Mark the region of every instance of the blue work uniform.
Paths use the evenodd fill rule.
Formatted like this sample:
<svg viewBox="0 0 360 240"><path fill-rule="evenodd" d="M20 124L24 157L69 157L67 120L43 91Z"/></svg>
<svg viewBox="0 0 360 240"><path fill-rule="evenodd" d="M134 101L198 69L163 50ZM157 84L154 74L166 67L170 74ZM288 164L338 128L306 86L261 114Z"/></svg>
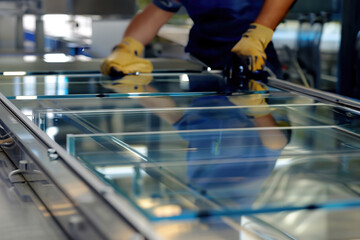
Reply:
<svg viewBox="0 0 360 240"><path fill-rule="evenodd" d="M177 12L181 6L185 7L190 17L194 23L189 35L189 41L185 49L189 53L209 66L215 69L222 69L226 63L230 62L231 50L234 46L241 38L242 34L247 31L248 27L256 18L260 12L265 0L174 0L153 0L153 4L166 11ZM272 43L270 43L265 51L267 55L267 65L276 73L282 70Z"/></svg>
<svg viewBox="0 0 360 240"><path fill-rule="evenodd" d="M180 134L188 142L187 163L187 173L189 184L193 187L210 195L221 195L223 202L232 202L237 205L251 205L258 195L264 182L272 172L276 162L281 153L282 149L272 150L263 145L259 132L255 130L237 131L225 131L229 129L243 128L250 129L255 126L253 122L246 114L243 108L226 108L219 111L200 109L205 106L230 106L236 106L225 96L206 96L195 99L190 106L193 109L185 112L183 116L174 126L177 130L182 130ZM193 110L195 108L199 108L199 110Z"/></svg>

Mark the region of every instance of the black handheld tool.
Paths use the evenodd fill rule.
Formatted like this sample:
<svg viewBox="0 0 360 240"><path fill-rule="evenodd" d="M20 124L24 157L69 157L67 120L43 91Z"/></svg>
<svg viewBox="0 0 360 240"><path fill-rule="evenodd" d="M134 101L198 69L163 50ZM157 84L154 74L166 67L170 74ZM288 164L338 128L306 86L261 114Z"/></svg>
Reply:
<svg viewBox="0 0 360 240"><path fill-rule="evenodd" d="M240 91L244 92L249 91L248 86L250 80L257 80L267 84L267 79L270 75L265 71L259 71L253 72L249 70L250 58L245 56L239 56L234 53L231 57L230 61L225 67L223 72L224 78L226 82L227 88L227 92L231 93L234 92Z"/></svg>

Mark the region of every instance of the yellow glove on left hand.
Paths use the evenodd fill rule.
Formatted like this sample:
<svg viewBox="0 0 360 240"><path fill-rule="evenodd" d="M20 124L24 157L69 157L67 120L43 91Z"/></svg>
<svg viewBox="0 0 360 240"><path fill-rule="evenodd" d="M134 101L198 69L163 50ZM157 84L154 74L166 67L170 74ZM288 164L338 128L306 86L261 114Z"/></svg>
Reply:
<svg viewBox="0 0 360 240"><path fill-rule="evenodd" d="M273 31L272 29L257 23L252 23L249 28L248 31L243 34L239 42L233 47L231 51L235 53L239 56L245 56L250 57L249 71L253 71L261 70L264 68L265 64L266 57L265 50L267 46L271 40L273 35Z"/></svg>

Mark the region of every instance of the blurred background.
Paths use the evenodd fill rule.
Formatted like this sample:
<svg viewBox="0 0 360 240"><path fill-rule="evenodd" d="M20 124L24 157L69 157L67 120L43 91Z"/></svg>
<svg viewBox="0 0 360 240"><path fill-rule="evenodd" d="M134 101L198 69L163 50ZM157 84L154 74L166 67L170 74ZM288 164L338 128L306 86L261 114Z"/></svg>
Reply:
<svg viewBox="0 0 360 240"><path fill-rule="evenodd" d="M148 4L151 0L104 0L100 1L92 0L61 0L57 1L45 0L1 0L0 5L0 26L3 34L0 35L0 57L50 53L60 53L66 56L74 56L82 58L100 59L108 55L113 46L121 40L123 33L131 18ZM276 29L273 40L283 65L284 79L314 88L337 93L354 98L358 98L360 90L359 66L360 52L360 39L358 33L360 29L360 21L357 15L360 3L354 0L342 1L338 0L322 1L298 0L286 18ZM170 22L161 29L157 37L146 49L146 57L171 57L180 58L184 57L183 48L187 41L188 32L192 24L185 11L181 10Z"/></svg>
<svg viewBox="0 0 360 240"><path fill-rule="evenodd" d="M158 75L144 96L136 91L127 95L119 82L103 78L99 71L101 61L121 39L132 17L143 9L152 0L0 0L0 70L1 92L30 119L44 130L49 137L65 147L68 135L100 133L109 134L128 132L144 132L145 143L129 140L135 152L154 157L160 156L162 148L173 150L173 145L182 147L180 153L185 155L183 140L166 144L154 138L147 138L147 132L174 130L171 126L150 111L136 111L147 106L140 99L146 99L149 106L154 102L168 104L168 98L158 96L154 90L157 82L161 93L174 93L173 99L179 108L188 108L196 96L197 85L190 86L188 74ZM335 102L340 106L334 106L321 96L315 100L291 92L273 90L266 96L278 115L284 116L288 114L294 130L283 154L277 164L274 172L265 185L266 189L256 203L255 207L273 203L294 206L309 206L309 210L315 210L313 203L326 203L330 200L355 200L355 206L359 205L359 148L360 119L358 111L343 107L342 102ZM287 16L275 31L273 41L281 62L283 71L283 80L307 87L347 96L356 100L360 99L360 0L330 0L324 1L298 0ZM348 208L339 213L326 210L283 212L258 216L260 220L249 219L240 225L258 230L262 236L272 232L281 232L282 236L264 239L295 239L282 234L287 232L302 239L357 239L360 235L358 226L359 212L357 208ZM182 8L159 32L155 39L145 47L145 57L151 58L155 68L170 69L166 64L174 64L180 69L194 70L175 59L189 59L184 52L192 22ZM55 209L54 216L59 218L70 239L96 239L86 235L88 230L95 231L94 226L106 226L98 231L110 235L106 223L111 221L111 211L100 214L102 205L88 205L89 198L76 195L74 203L84 203L89 211L88 221L95 224L84 227L83 222L66 208L70 204L58 204L62 199L49 190L53 187L37 180L43 203ZM108 165L114 177L123 176L117 183L124 183L125 189L133 188L136 196L143 181L145 194L158 187L163 197L173 196L173 192L166 189L162 179L151 188L152 178L138 180L145 172L137 167L113 168L122 155L112 163L103 148L96 149L91 137L76 145L81 153L93 159L104 169ZM52 232L53 228L40 226L33 216L24 219L25 209L20 207L7 208L2 197L7 197L6 193L0 195L0 204L5 212L0 214L1 233L24 233L21 237L9 238L2 234L2 239L67 239L63 237L56 238L47 235L63 235ZM204 221L184 222L158 222L151 226L166 235L173 235L166 239L189 239L185 234L196 233L197 239L229 239L222 224L214 229L211 222L204 228ZM0 122L0 150L13 151L13 141L5 130L22 133L22 124L13 121L11 112L3 110ZM60 192L77 190L77 185L71 185L59 167L60 161L53 161L54 149L45 147L46 157L39 157L41 163L49 161L48 171L55 180L64 180L66 185ZM155 194L142 202L145 208L154 209L160 198ZM36 225L36 233L46 234L45 238L29 236L28 224ZM36 142L32 134L18 136L14 139L23 146L22 140ZM0 176L6 183L12 175L1 169L5 165L0 158ZM28 174L22 156L14 155ZM238 225L230 231L239 239ZM200 93L206 95L214 90L216 86ZM124 234L120 223L114 229ZM204 74L207 86L212 78ZM196 89L187 95L182 93L192 88ZM172 155L165 151L164 157L171 159ZM12 76L4 76L11 71L18 71ZM17 220L8 220L15 212ZM50 219L41 217L47 226ZM176 171L184 173L185 166ZM144 78L140 85L148 85ZM134 235L131 239L145 239ZM125 161L130 159L125 151ZM108 189L101 192L103 198ZM27 185L20 181L18 186ZM213 235L216 230L220 235Z"/></svg>

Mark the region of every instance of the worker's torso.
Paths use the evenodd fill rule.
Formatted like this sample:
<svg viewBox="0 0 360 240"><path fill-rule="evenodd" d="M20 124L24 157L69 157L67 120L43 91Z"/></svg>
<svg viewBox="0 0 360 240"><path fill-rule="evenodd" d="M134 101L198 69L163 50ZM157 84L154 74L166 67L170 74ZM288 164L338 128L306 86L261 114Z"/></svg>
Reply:
<svg viewBox="0 0 360 240"><path fill-rule="evenodd" d="M231 50L235 44L239 41L243 33L247 30L249 25L256 19L261 10L264 0L153 0L153 4L166 11L177 11L183 5L186 9L194 24L190 32L189 41L185 50L212 68L221 69L231 60ZM281 66L278 60L277 54L271 42L265 51L267 56L267 65L277 76L281 78Z"/></svg>
<svg viewBox="0 0 360 240"><path fill-rule="evenodd" d="M205 37L220 41L236 41L247 28L249 24L253 22L258 15L263 4L263 0L185 0L181 0L182 5L185 7L189 15L194 22L194 26L199 34Z"/></svg>
<svg viewBox="0 0 360 240"><path fill-rule="evenodd" d="M180 0L180 1L186 9L189 15L195 24L190 32L189 43L186 50L196 57L213 67L217 65L222 65L222 59L226 58L231 49L241 37L241 36L247 29L250 23L254 21L258 15L263 5L263 0Z"/></svg>

